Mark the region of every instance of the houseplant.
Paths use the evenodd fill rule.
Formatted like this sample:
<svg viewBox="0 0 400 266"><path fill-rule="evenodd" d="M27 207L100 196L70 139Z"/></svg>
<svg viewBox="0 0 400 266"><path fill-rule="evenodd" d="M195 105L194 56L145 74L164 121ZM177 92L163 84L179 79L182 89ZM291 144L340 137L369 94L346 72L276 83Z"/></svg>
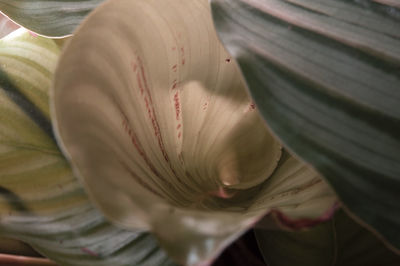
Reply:
<svg viewBox="0 0 400 266"><path fill-rule="evenodd" d="M101 6L89 16L66 47L60 61L54 81L53 120L64 150L75 168L75 173L84 179L92 199L113 222L130 229L153 230L164 248L179 262L191 264L210 261L226 245L268 211L282 205L286 207L275 213L286 226L296 226L295 218L315 218L325 214L325 219L330 217L335 206L335 199L326 184L318 179L313 170L291 157L285 152L282 160L278 148L272 148L272 153L260 153L266 144L252 140L269 138L270 134L257 117L250 119L248 114L255 113L255 105L248 99L233 58L226 53L215 36L206 2L187 3L180 1L161 3L154 1L110 1ZM165 187L159 180L157 193L168 200L163 202L138 188L143 187L150 191L149 185L133 183L126 177L129 171L121 172L121 162L109 163L116 158L123 158L120 152L129 145L137 149L137 154L130 155L135 166L130 171L147 166L155 177L160 178L159 169L169 169L173 184ZM201 177L211 174L203 183L197 184L199 196L193 197L173 174L178 166L185 160L188 170L199 169ZM59 5L39 12L39 18L49 10L61 10L63 20L80 24L80 18L75 16L80 5L88 10L100 1L80 1L71 9L70 2L59 1ZM53 29L62 24L42 23L47 21L19 15L21 22L45 35L63 35L71 32L60 27L61 33ZM263 68L245 72L252 66L243 55L242 50L228 43L231 55L236 56L253 94L260 85L251 83L260 79L248 77ZM296 148L296 137L307 128L300 125L286 138L293 123L285 119L286 128L277 131L288 146L304 157ZM259 151L258 162L269 161L271 166L249 179L242 179L234 165L244 167L246 173L257 168L257 160L247 161L249 155ZM216 26L221 25L222 39L230 41L227 29L232 29L217 19L247 8L233 9L218 16L224 1L214 3ZM205 128L196 157L187 152L183 160L179 158L180 151L195 141L197 131ZM51 40L22 33L19 37L8 38L18 43L20 38L27 42L47 42L53 53L57 53L57 45ZM215 147L206 141L214 138L218 148L210 155L223 154L213 160L220 163L209 167L201 147ZM116 129L119 122L121 136L107 131L116 116L106 116L121 107L126 117L111 127ZM36 8L19 9L3 0L2 5L17 22L19 12L37 12ZM279 119L269 118L262 96L256 94L254 98L272 128ZM243 113L236 115L236 123L229 124L231 116L218 116L218 107L232 115L238 108L243 108ZM231 148L238 142L242 148L246 142L251 144L244 156ZM139 100L141 85L148 79L153 86L142 85L144 100L142 106ZM79 252L94 256L100 253L82 246ZM46 95L40 105L31 100L42 112L46 113ZM219 131L204 127L204 121L213 121ZM186 120L181 136L174 129L180 126L179 119ZM201 114L203 107L213 115L206 120ZM146 143L143 148L138 147L137 138L133 131ZM248 2L262 11L268 4L257 6L257 1ZM114 185L112 200L104 197L110 189ZM173 192L175 185L185 198L173 198L180 193ZM162 28L165 21L172 23L174 29ZM23 82L8 82L25 90ZM323 172L325 164L311 160ZM156 106L148 109L147 102L153 98ZM173 91L172 95L162 91L162 86ZM159 116L163 118L158 126L153 121ZM290 176L296 168L301 170L294 177ZM129 91L138 93L136 97L129 97ZM166 146L159 155L154 150ZM309 155L313 149L301 147ZM179 73L176 79L180 84L174 82L173 73ZM142 176L149 176L148 170L142 170ZM136 109L129 109L128 98ZM267 202L258 201L263 197L270 197ZM274 171L272 177L265 181L270 171ZM221 235L222 224L228 229ZM179 69L172 62L178 58ZM220 131L227 137L218 139ZM158 163L163 156L167 164ZM52 134L48 121L45 128ZM310 208L310 202L314 203L319 207ZM238 18L246 18L247 14L239 14ZM210 225L220 229L209 231ZM335 186L340 195L342 186ZM99 134L93 132L107 132L108 136ZM274 203L277 195L283 199ZM118 181L112 176L119 172ZM176 161L168 159L176 154ZM299 204L304 208L290 208ZM167 37L166 31L176 38ZM55 68L47 67L50 74ZM46 2L38 1L35 7ZM152 156L142 156L149 151ZM140 76L132 81L136 73ZM120 144L117 151L112 148ZM278 159L278 170L274 170ZM56 19L57 13L50 13ZM137 118L140 123L131 122ZM81 120L78 126L73 122ZM195 116L195 122L189 122ZM173 104L164 106L169 101ZM219 168L219 175L214 173ZM244 223L235 225L240 220ZM86 93L81 95L79 89Z"/></svg>

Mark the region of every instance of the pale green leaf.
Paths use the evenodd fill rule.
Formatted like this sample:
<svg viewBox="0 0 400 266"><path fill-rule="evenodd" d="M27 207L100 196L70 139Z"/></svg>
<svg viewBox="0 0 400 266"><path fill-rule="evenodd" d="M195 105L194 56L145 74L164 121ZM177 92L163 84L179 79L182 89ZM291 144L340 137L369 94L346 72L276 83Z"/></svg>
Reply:
<svg viewBox="0 0 400 266"><path fill-rule="evenodd" d="M32 31L44 36L59 37L71 35L75 29L87 15L92 10L104 0L0 0L0 11L2 12L18 24Z"/></svg>
<svg viewBox="0 0 400 266"><path fill-rule="evenodd" d="M335 197L327 185L308 167L285 153L282 157L280 144L269 132L247 94L236 64L226 52L216 37L207 0L174 0L170 1L154 0L111 0L97 8L82 25L65 48L56 72L52 102L53 119L59 142L92 197L110 220L125 227L152 230L169 254L180 263L191 265L210 262L225 247L267 213L276 211L291 221L287 226L297 226L296 222L306 219L328 219L335 202Z"/></svg>
<svg viewBox="0 0 400 266"><path fill-rule="evenodd" d="M55 143L49 119L48 92L60 49L52 40L33 36L21 28L0 40L0 218L0 235L24 240L41 253L62 265L80 266L87 265L174 265L160 248L156 240L152 235L138 231L126 231L111 225L93 206Z"/></svg>
<svg viewBox="0 0 400 266"><path fill-rule="evenodd" d="M400 13L397 1L383 0L376 1L366 0L361 1L345 0L330 1L326 0L211 0L215 25L225 46L237 60L253 98L269 126L288 148L322 173L332 186L345 205L357 216L393 244L396 248L400 248L400 156Z"/></svg>

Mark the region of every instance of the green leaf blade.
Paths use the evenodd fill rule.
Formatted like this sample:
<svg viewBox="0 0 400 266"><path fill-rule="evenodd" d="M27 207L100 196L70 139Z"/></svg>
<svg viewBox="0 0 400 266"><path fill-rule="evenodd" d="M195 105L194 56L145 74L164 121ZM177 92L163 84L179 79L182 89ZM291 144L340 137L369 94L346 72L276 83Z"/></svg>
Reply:
<svg viewBox="0 0 400 266"><path fill-rule="evenodd" d="M71 169L52 137L52 131L48 115L49 111L48 94L56 62L60 51L55 41L41 37L34 37L24 30L18 30L0 41L0 216L0 235L19 239L28 243L38 251L61 265L81 266L88 265L159 265L170 266L175 265L160 247L153 235L140 231L127 231L110 224L100 212L93 206L81 185L73 174Z"/></svg>
<svg viewBox="0 0 400 266"><path fill-rule="evenodd" d="M57 37L64 37L72 34L75 29L87 15L92 10L104 0L85 0L73 1L69 0L53 1L47 1L39 0L35 1L19 0L12 1L4 0L0 0L0 11L2 12L18 24L34 32L44 36Z"/></svg>
<svg viewBox="0 0 400 266"><path fill-rule="evenodd" d="M293 232L286 232L274 230L255 229L256 238L261 252L267 264L271 266L291 266L289 265L310 266L328 265L337 266L374 266L378 265L393 266L398 265L400 261L400 256L396 254L387 247L374 235L358 224L353 220L342 210L336 213L332 220L328 221L308 230Z"/></svg>
<svg viewBox="0 0 400 266"><path fill-rule="evenodd" d="M349 2L305 1L213 1L214 20L221 39L232 54L237 59L253 97L269 126L291 150L318 169L331 184L342 200L353 212L387 239L393 246L400 247L399 227L400 223L399 201L400 145L398 137L400 130L400 103L399 90L400 86L399 61L400 54L399 21L382 15L374 9L362 8ZM363 20L354 26L354 20L340 10L363 16ZM335 12L327 12L328 8L335 8ZM381 19L382 24L376 24L377 17Z"/></svg>
<svg viewBox="0 0 400 266"><path fill-rule="evenodd" d="M335 206L336 198L330 189L313 170L281 150L280 145L267 129L247 94L236 65L219 41L213 28L208 1L119 0L106 2L89 15L67 45L57 67L52 98L52 118L60 145L89 192L109 219L128 228L151 230L171 257L179 263L187 265L208 264L228 245L263 216L277 210L293 224L307 219L317 221ZM103 195L113 194L112 201Z"/></svg>

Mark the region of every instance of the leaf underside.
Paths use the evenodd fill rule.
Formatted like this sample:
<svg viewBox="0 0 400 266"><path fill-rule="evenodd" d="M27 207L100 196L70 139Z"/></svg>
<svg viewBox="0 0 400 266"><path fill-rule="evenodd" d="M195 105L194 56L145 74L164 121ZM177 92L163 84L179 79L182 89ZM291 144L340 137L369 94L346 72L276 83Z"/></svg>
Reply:
<svg viewBox="0 0 400 266"><path fill-rule="evenodd" d="M280 143L271 135L247 94L236 64L220 43L213 28L208 1L119 0L108 1L91 13L66 46L56 71L52 104L52 117L58 141L94 200L109 219L128 228L143 228L152 230L172 258L183 264L209 263L228 245L266 213L277 210L294 221L306 219L318 219L335 205L335 195L313 170L281 150ZM103 196L113 193L112 199Z"/></svg>

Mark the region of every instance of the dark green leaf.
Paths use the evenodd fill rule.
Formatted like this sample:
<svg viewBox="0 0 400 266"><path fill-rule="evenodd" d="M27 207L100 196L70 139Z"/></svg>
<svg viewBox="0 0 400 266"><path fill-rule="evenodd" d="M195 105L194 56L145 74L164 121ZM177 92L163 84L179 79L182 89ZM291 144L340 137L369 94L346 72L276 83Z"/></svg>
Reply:
<svg viewBox="0 0 400 266"><path fill-rule="evenodd" d="M330 183L351 211L376 230L396 247L400 248L400 53L400 14L396 1L304 0L212 0L212 7L216 27L225 46L237 60L248 84L252 96L269 126L288 148L320 171Z"/></svg>
<svg viewBox="0 0 400 266"><path fill-rule="evenodd" d="M20 25L32 31L45 36L60 37L70 35L86 16L87 14L104 0L58 0L54 1L44 0L0 0L0 11L7 15L7 16Z"/></svg>
<svg viewBox="0 0 400 266"><path fill-rule="evenodd" d="M393 266L400 265L400 257L388 249L378 238L355 222L341 210L336 213L333 219L306 231L290 232L259 229L255 230L260 249L268 266L322 266L326 265L335 266Z"/></svg>

